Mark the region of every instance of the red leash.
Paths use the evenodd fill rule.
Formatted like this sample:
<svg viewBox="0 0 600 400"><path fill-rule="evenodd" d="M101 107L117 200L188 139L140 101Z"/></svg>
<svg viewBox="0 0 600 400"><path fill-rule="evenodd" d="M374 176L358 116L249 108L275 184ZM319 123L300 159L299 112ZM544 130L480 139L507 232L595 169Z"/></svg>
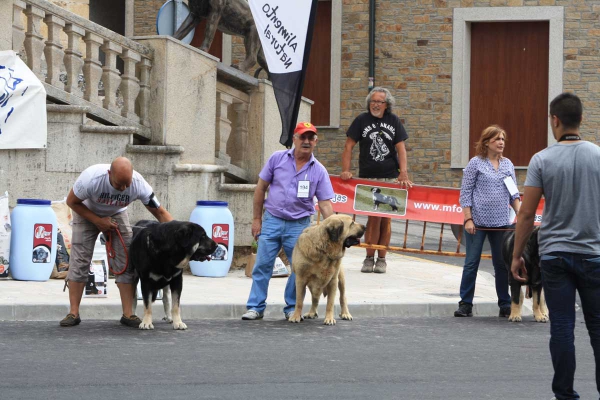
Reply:
<svg viewBox="0 0 600 400"><path fill-rule="evenodd" d="M105 245L107 254L108 267L111 272L116 275L120 275L124 273L127 269L129 260L128 255L127 249L125 243L119 230L116 228L116 232L120 240L126 258L124 267L118 272L113 269L111 265L111 260L115 258L116 254L113 248L112 243L112 231L109 232L107 236Z"/></svg>

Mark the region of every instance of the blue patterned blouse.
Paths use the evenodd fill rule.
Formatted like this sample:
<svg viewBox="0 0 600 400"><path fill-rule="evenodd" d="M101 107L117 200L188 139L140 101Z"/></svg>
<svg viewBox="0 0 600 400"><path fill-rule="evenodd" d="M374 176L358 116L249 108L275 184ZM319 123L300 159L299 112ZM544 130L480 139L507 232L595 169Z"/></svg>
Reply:
<svg viewBox="0 0 600 400"><path fill-rule="evenodd" d="M500 159L498 171L496 171L488 158L483 159L477 156L471 159L463 172L463 178L461 187L460 200L461 207L471 207L473 221L476 226L489 227L497 227L509 225L512 221L509 220L510 212L509 206L515 199L519 198L519 193L511 196L504 182L505 177L511 176L516 185L516 178L513 164L506 156Z"/></svg>

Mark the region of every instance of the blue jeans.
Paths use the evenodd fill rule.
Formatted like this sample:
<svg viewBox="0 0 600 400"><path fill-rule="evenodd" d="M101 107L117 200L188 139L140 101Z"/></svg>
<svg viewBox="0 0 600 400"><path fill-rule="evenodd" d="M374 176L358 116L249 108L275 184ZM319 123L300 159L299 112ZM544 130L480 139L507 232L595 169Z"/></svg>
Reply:
<svg viewBox="0 0 600 400"><path fill-rule="evenodd" d="M464 230L465 236L466 254L460 288L460 293L461 301L468 304L473 304L473 300L478 269L480 263L483 246L485 238L487 237L491 247L492 258L495 274L495 284L499 307L510 307L511 300L508 289L508 271L505 265L502 254L502 245L504 236L506 232L502 230L492 230L488 231L479 229L482 227L478 227L473 235Z"/></svg>
<svg viewBox="0 0 600 400"><path fill-rule="evenodd" d="M296 220L285 220L274 216L265 210L263 217L261 232L258 242L258 246L256 262L252 272L252 277L253 281L249 297L247 303L247 309L256 311L262 313L265 309L269 282L271 278L275 261L278 254L282 246L289 261L292 262L292 252L298 238L303 230L310 225L310 217L306 217ZM286 304L283 310L284 314L294 310L296 302L296 297L295 274L293 273L289 276L284 293L284 297Z"/></svg>
<svg viewBox="0 0 600 400"><path fill-rule="evenodd" d="M555 373L552 384L552 389L558 400L573 399L581 398L573 387L576 365L574 339L576 289L579 293L580 299L586 325L595 357L597 390L600 391L600 256L561 252L555 252L541 256L540 263L543 287L551 323L550 329L551 335L549 347Z"/></svg>

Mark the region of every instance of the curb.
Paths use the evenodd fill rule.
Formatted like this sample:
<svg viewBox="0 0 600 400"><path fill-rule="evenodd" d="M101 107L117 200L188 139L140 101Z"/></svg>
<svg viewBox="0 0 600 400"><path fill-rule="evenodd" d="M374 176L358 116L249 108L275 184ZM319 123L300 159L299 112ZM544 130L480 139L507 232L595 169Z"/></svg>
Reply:
<svg viewBox="0 0 600 400"><path fill-rule="evenodd" d="M456 303L417 303L413 304L399 303L350 303L349 308L353 318L394 317L452 317L456 307ZM60 321L69 311L69 305L30 304L26 305L0 305L0 321ZM223 319L239 319L246 310L245 304L182 304L182 316L184 320ZM82 319L95 320L118 320L122 312L120 304L106 304L102 305L82 305ZM489 317L498 315L498 307L496 303L485 302L475 304L472 311L475 316ZM283 319L283 303L278 304L269 304L264 315L266 319ZM153 309L154 320L158 322L164 315L162 303L159 301L154 304ZM317 312L321 319L325 314L325 304L320 304ZM137 315L143 315L143 306L138 303ZM532 314L528 307L523 308L523 315ZM336 305L335 310L336 319L339 314L339 305ZM309 306L304 306L306 312Z"/></svg>

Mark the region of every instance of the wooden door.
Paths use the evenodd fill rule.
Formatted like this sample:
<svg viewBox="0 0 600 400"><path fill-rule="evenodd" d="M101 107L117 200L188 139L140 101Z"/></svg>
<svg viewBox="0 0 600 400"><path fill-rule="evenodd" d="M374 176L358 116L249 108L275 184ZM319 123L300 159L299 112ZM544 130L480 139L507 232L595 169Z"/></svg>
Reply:
<svg viewBox="0 0 600 400"><path fill-rule="evenodd" d="M303 96L313 100L314 104L311 109L311 117L312 123L318 126L330 126L330 98L331 74L331 0L327 1L319 1L317 11L309 60L303 90Z"/></svg>
<svg viewBox="0 0 600 400"><path fill-rule="evenodd" d="M505 22L471 23L471 69L470 92L470 158L475 155L474 144L479 138L483 129L492 124L501 125L507 132L507 141L504 153L516 166L527 166L533 154L547 147L549 43L549 21L537 22Z"/></svg>

